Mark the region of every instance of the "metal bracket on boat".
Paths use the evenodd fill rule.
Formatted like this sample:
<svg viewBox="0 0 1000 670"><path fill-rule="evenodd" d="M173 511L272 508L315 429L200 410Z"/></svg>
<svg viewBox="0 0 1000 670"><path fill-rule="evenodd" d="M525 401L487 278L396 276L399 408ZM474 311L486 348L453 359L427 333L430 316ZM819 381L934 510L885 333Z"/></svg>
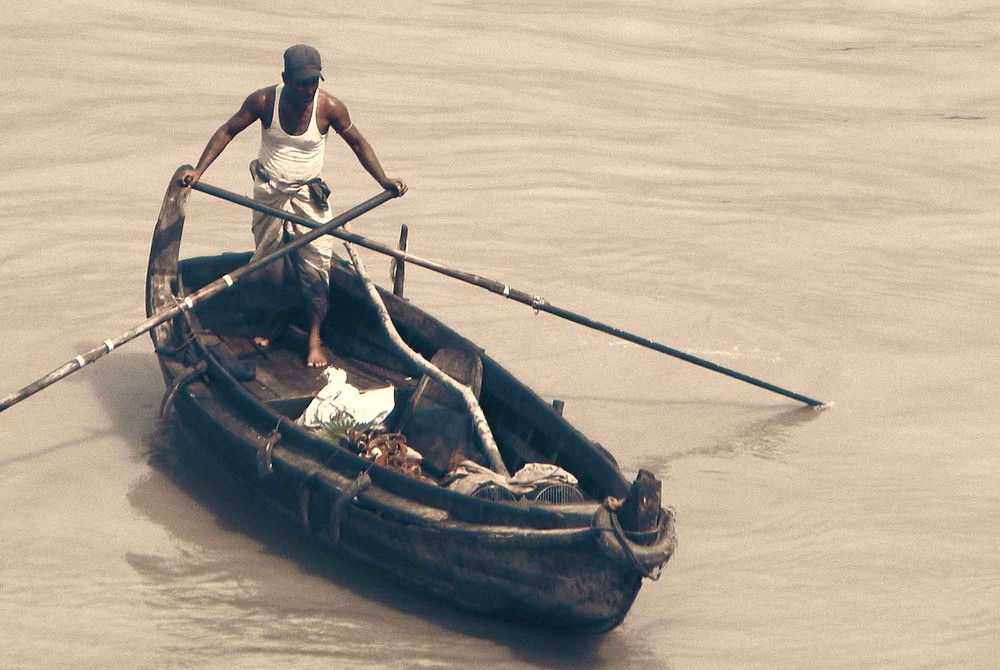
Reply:
<svg viewBox="0 0 1000 670"><path fill-rule="evenodd" d="M329 524L329 537L332 543L337 543L339 540L341 515L347 504L361 493L372 485L372 481L367 471L364 471L343 490L334 503L331 509Z"/></svg>
<svg viewBox="0 0 1000 670"><path fill-rule="evenodd" d="M336 544L339 540L340 526L340 520L344 509L349 502L373 484L368 473L364 471L354 480L342 490L331 506L328 522L328 535L331 542ZM304 479L302 485L299 496L299 515L304 532L311 535L319 529L313 525L310 513L312 495L319 479L317 473L313 472Z"/></svg>
<svg viewBox="0 0 1000 670"><path fill-rule="evenodd" d="M208 366L206 362L202 360L197 363L192 370L177 378L172 386L166 394L161 402L160 411L160 420L164 419L169 412L176 398L177 393L183 388L199 377L206 373Z"/></svg>
<svg viewBox="0 0 1000 670"><path fill-rule="evenodd" d="M631 565L641 576L656 581L660 576L663 564L667 562L676 547L676 537L672 529L674 512L670 509L661 509L655 528L647 532L637 533L625 531L619 523L617 511L621 506L621 501L613 498L607 498L594 514L592 524L598 544L609 557ZM647 545L635 541L648 539L652 539L652 543Z"/></svg>
<svg viewBox="0 0 1000 670"><path fill-rule="evenodd" d="M259 478L263 479L273 473L272 453L281 436L280 432L281 422L280 418L273 431L267 436L267 440L258 447L257 456L257 470Z"/></svg>
<svg viewBox="0 0 1000 670"><path fill-rule="evenodd" d="M177 360L180 358L180 354L189 348L194 340L194 334L189 331L180 343L171 347L160 346L154 348L154 352L158 355L163 356Z"/></svg>

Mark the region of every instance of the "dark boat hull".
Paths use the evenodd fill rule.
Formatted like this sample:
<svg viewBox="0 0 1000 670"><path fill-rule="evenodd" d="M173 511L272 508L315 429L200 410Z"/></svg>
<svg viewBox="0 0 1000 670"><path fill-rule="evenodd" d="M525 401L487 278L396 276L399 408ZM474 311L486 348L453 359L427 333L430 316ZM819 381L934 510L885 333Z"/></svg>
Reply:
<svg viewBox="0 0 1000 670"><path fill-rule="evenodd" d="M561 416L480 350L484 366L481 403L511 464L546 457L574 472L590 495L590 502L569 505L511 504L477 499L382 468L301 428L282 409L289 398L263 399L219 352L217 337L202 321L230 308L225 300L215 300L197 316L187 312L152 332L168 392L168 399L185 431L231 474L247 484L304 532L396 579L473 610L531 620L553 627L592 632L606 631L621 623L636 597L644 577L658 572L675 547L672 512L662 509L655 527L640 538L623 531L605 498L625 499L630 488L611 455L567 424ZM184 294L245 261L246 256L232 255L178 263L177 254L183 225L186 190L172 187L167 194L154 237L147 283L147 309L151 314L173 306ZM440 346L475 346L414 306L387 293L384 298L398 328L412 346L428 357ZM347 356L361 351L373 367L392 373L391 356L381 349L370 322L361 318L334 327L328 345ZM361 295L347 268L337 268L331 275L332 304L341 314L365 312ZM407 374L401 365L397 380Z"/></svg>

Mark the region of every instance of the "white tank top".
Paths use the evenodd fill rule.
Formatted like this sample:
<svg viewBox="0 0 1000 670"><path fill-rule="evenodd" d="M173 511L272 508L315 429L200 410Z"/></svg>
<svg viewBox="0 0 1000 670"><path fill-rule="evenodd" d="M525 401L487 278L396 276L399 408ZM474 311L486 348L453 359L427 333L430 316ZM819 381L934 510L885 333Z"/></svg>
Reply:
<svg viewBox="0 0 1000 670"><path fill-rule="evenodd" d="M274 106L270 126L266 128L262 127L258 161L271 178L283 182L295 182L306 181L320 176L323 168L326 135L319 132L317 120L317 113L319 89L314 97L310 121L306 131L299 135L290 135L282 129L279 113L279 103L284 84L278 84L275 89Z"/></svg>

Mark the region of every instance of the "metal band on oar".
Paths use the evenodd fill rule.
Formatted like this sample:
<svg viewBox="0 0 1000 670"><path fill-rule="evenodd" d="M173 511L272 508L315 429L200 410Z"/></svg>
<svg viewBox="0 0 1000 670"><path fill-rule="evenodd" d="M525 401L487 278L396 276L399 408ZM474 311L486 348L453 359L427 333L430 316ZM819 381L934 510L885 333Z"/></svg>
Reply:
<svg viewBox="0 0 1000 670"><path fill-rule="evenodd" d="M151 316L133 328L115 337L104 341L102 345L77 356L45 376L14 393L0 400L0 413L12 406L110 353L118 347L188 310L193 309L209 298L229 288L248 275L318 238L331 232L398 195L395 191L387 190L348 210L324 224L319 224L294 215L261 205L256 208L280 218L302 224L315 229L304 235L297 237L277 251L239 268L186 297L176 307ZM209 193L219 190L206 184L196 183L193 188Z"/></svg>
<svg viewBox="0 0 1000 670"><path fill-rule="evenodd" d="M331 235L360 246L480 287L536 309L674 357L815 407L825 406L823 402L774 385L665 345L551 304L539 296L516 289L504 283L452 268L410 254L348 231L334 230ZM254 201L234 193L198 183L194 187L235 203L266 213L282 217L309 227L317 227L316 223L297 217L290 217L285 213L275 211Z"/></svg>

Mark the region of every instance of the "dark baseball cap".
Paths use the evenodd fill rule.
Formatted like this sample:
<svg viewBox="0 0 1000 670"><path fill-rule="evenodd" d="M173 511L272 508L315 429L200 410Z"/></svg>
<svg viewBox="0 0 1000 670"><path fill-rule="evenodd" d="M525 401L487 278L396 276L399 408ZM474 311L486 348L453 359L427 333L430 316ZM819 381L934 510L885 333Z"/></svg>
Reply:
<svg viewBox="0 0 1000 670"><path fill-rule="evenodd" d="M320 54L314 47L302 44L289 47L284 53L284 73L295 82L300 82L315 78L324 79L321 71L322 67Z"/></svg>

